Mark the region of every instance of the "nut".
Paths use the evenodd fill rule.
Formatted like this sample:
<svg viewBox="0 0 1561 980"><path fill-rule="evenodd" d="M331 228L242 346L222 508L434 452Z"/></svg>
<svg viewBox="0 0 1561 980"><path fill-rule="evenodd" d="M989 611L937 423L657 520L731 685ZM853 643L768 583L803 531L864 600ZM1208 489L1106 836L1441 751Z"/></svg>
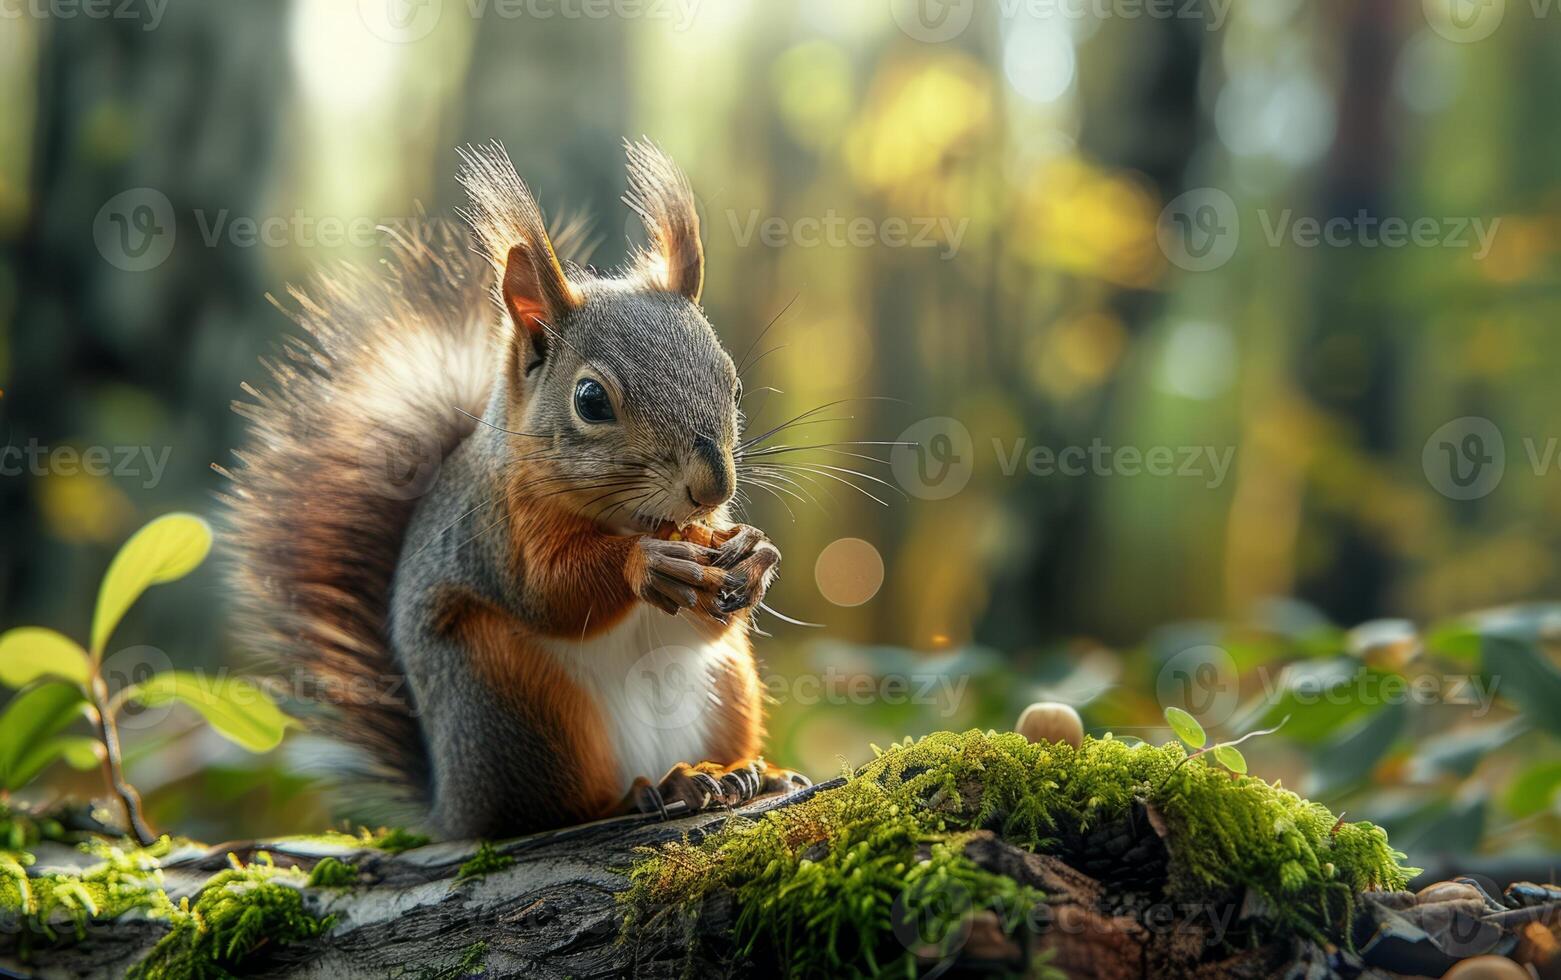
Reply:
<svg viewBox="0 0 1561 980"><path fill-rule="evenodd" d="M1458 962L1443 975L1445 980L1533 980L1532 974L1521 965L1505 957L1493 955L1481 955Z"/></svg>
<svg viewBox="0 0 1561 980"><path fill-rule="evenodd" d="M1059 702L1039 702L1030 705L1022 712L1016 725L1016 731L1024 735L1031 742L1065 742L1076 748L1081 747L1084 732L1081 718L1073 707Z"/></svg>
<svg viewBox="0 0 1561 980"><path fill-rule="evenodd" d="M1455 901L1472 901L1484 905L1484 897L1478 889L1469 884L1453 881L1442 881L1425 886L1416 893L1416 904L1423 905Z"/></svg>

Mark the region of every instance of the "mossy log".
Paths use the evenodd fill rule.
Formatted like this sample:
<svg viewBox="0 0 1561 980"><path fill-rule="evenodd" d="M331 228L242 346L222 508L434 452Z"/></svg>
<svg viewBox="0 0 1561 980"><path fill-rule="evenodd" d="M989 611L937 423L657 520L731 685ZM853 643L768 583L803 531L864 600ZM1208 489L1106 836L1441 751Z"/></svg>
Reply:
<svg viewBox="0 0 1561 980"><path fill-rule="evenodd" d="M0 851L0 976L87 977L273 976L278 977L641 977L894 975L1080 977L1383 977L1441 974L1457 960L1481 954L1513 956L1552 976L1561 896L1538 890L1500 901L1466 884L1449 883L1429 897L1402 891L1403 871L1377 828L1349 824L1279 788L1184 761L1179 749L1086 740L1082 749L1029 744L1011 735L947 733L891 749L854 776L740 808L664 821L632 817L504 842L417 843L398 837L332 835L212 846L172 845L151 855L120 851L99 839L85 848L37 842L26 870ZM1268 821L1238 821L1244 806Z"/></svg>

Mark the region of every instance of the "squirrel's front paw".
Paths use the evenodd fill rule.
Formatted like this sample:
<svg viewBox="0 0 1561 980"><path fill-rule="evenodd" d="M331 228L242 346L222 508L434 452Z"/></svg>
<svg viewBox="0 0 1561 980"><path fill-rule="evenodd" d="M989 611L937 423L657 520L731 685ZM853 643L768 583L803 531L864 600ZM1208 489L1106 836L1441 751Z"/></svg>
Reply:
<svg viewBox="0 0 1561 980"><path fill-rule="evenodd" d="M625 570L629 585L637 596L673 615L681 609L697 609L724 625L736 611L756 606L766 593L780 559L779 550L757 529L741 524L727 532L718 548L708 548L688 540L672 541L650 536L639 538Z"/></svg>
<svg viewBox="0 0 1561 980"><path fill-rule="evenodd" d="M718 551L687 541L670 541L648 536L639 538L624 571L630 588L639 598L674 615L681 609L700 609L712 613L716 611L717 598L726 582L727 571L714 566Z"/></svg>
<svg viewBox="0 0 1561 980"><path fill-rule="evenodd" d="M717 607L724 615L757 606L763 599L774 578L781 556L775 545L759 529L746 525L736 525L718 549L714 561L715 567L728 569L725 586L718 598Z"/></svg>

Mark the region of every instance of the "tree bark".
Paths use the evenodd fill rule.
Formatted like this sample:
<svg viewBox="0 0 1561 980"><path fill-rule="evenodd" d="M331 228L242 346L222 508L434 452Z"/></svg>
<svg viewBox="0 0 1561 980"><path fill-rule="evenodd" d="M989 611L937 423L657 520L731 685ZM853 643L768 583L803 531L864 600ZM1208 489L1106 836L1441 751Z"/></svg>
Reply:
<svg viewBox="0 0 1561 980"><path fill-rule="evenodd" d="M652 817L620 818L491 845L514 863L481 876L461 874L481 845L472 841L436 843L398 854L319 839L233 842L169 854L162 862L165 889L173 902L194 897L215 872L269 854L275 865L310 870L327 856L356 866L358 883L343 888L311 887L301 891L307 911L332 923L318 938L288 945L263 942L228 967L242 976L303 978L404 977L571 978L772 977L785 970L778 949L742 958L733 944L738 909L730 894L719 892L681 919L657 921L654 935L623 935L625 872L647 847L681 839L695 841L722 828L734 814L722 810L662 822ZM1462 884L1439 884L1440 896L1378 891L1361 896L1352 919L1351 950L1290 934L1255 943L1241 925L1264 911L1251 894L1191 908L1122 883L1113 887L1055 856L1028 853L986 830L967 835L964 855L979 867L1041 891L1045 903L1003 922L994 910L970 909L940 949L922 945L915 921L894 928L927 977L1050 976L1109 979L1160 976L1214 978L1439 976L1458 959L1487 953L1532 964L1540 976L1561 975L1561 890L1530 886L1528 900L1503 904ZM116 978L144 959L170 926L134 911L112 920L93 920L79 938L63 913L50 923L61 938L51 945L0 913L0 976ZM749 818L796 804L841 782L837 780L789 796L760 799L735 811ZM39 844L33 875L86 859L75 847ZM1105 840L1072 859L1084 867L1122 865L1122 855Z"/></svg>

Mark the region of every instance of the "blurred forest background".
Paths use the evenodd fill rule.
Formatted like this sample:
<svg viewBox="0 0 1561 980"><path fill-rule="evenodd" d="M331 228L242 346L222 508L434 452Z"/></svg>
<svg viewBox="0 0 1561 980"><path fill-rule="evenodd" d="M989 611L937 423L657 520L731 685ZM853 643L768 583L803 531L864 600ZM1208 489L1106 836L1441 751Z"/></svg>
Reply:
<svg viewBox="0 0 1561 980"><path fill-rule="evenodd" d="M290 322L266 300L322 262L376 262L373 225L459 207L455 146L499 139L549 211L593 215L598 266L618 262L628 246L621 139L648 134L686 168L704 209L707 313L735 355L776 346L746 376L759 430L833 399L887 396L838 406L805 440L915 440L871 461L815 456L878 476L893 489L848 476L889 506L816 473L777 494L751 487L747 518L769 530L787 558L770 604L820 630L770 620L761 648L775 697L772 756L824 776L882 742L942 728L1008 727L1023 704L1048 696L1079 705L1088 728L1156 739L1161 707L1185 702L1222 735L1293 714L1288 729L1249 750L1254 772L1386 824L1416 861L1481 849L1497 861L1561 851L1561 706L1546 597L1561 596L1560 346L1561 124L1552 100L1561 82L1561 9L1501 0L1153 0L866 0L290 0L116 0L112 5L0 1L0 444L16 448L0 481L0 628L34 622L81 636L106 561L140 523L174 508L208 514L241 426L228 407ZM321 827L332 817L283 749L256 761L178 717L126 734L132 769L158 824L209 839ZM150 656L186 666L238 665L215 564L143 601L117 634L129 672ZM1523 675L1496 679L1479 641L1494 631L1524 644ZM95 788L60 768L41 792ZM108 447L111 464L88 467L88 447ZM1424 694L1383 694L1389 676ZM1415 232L1396 244L1386 217Z"/></svg>

